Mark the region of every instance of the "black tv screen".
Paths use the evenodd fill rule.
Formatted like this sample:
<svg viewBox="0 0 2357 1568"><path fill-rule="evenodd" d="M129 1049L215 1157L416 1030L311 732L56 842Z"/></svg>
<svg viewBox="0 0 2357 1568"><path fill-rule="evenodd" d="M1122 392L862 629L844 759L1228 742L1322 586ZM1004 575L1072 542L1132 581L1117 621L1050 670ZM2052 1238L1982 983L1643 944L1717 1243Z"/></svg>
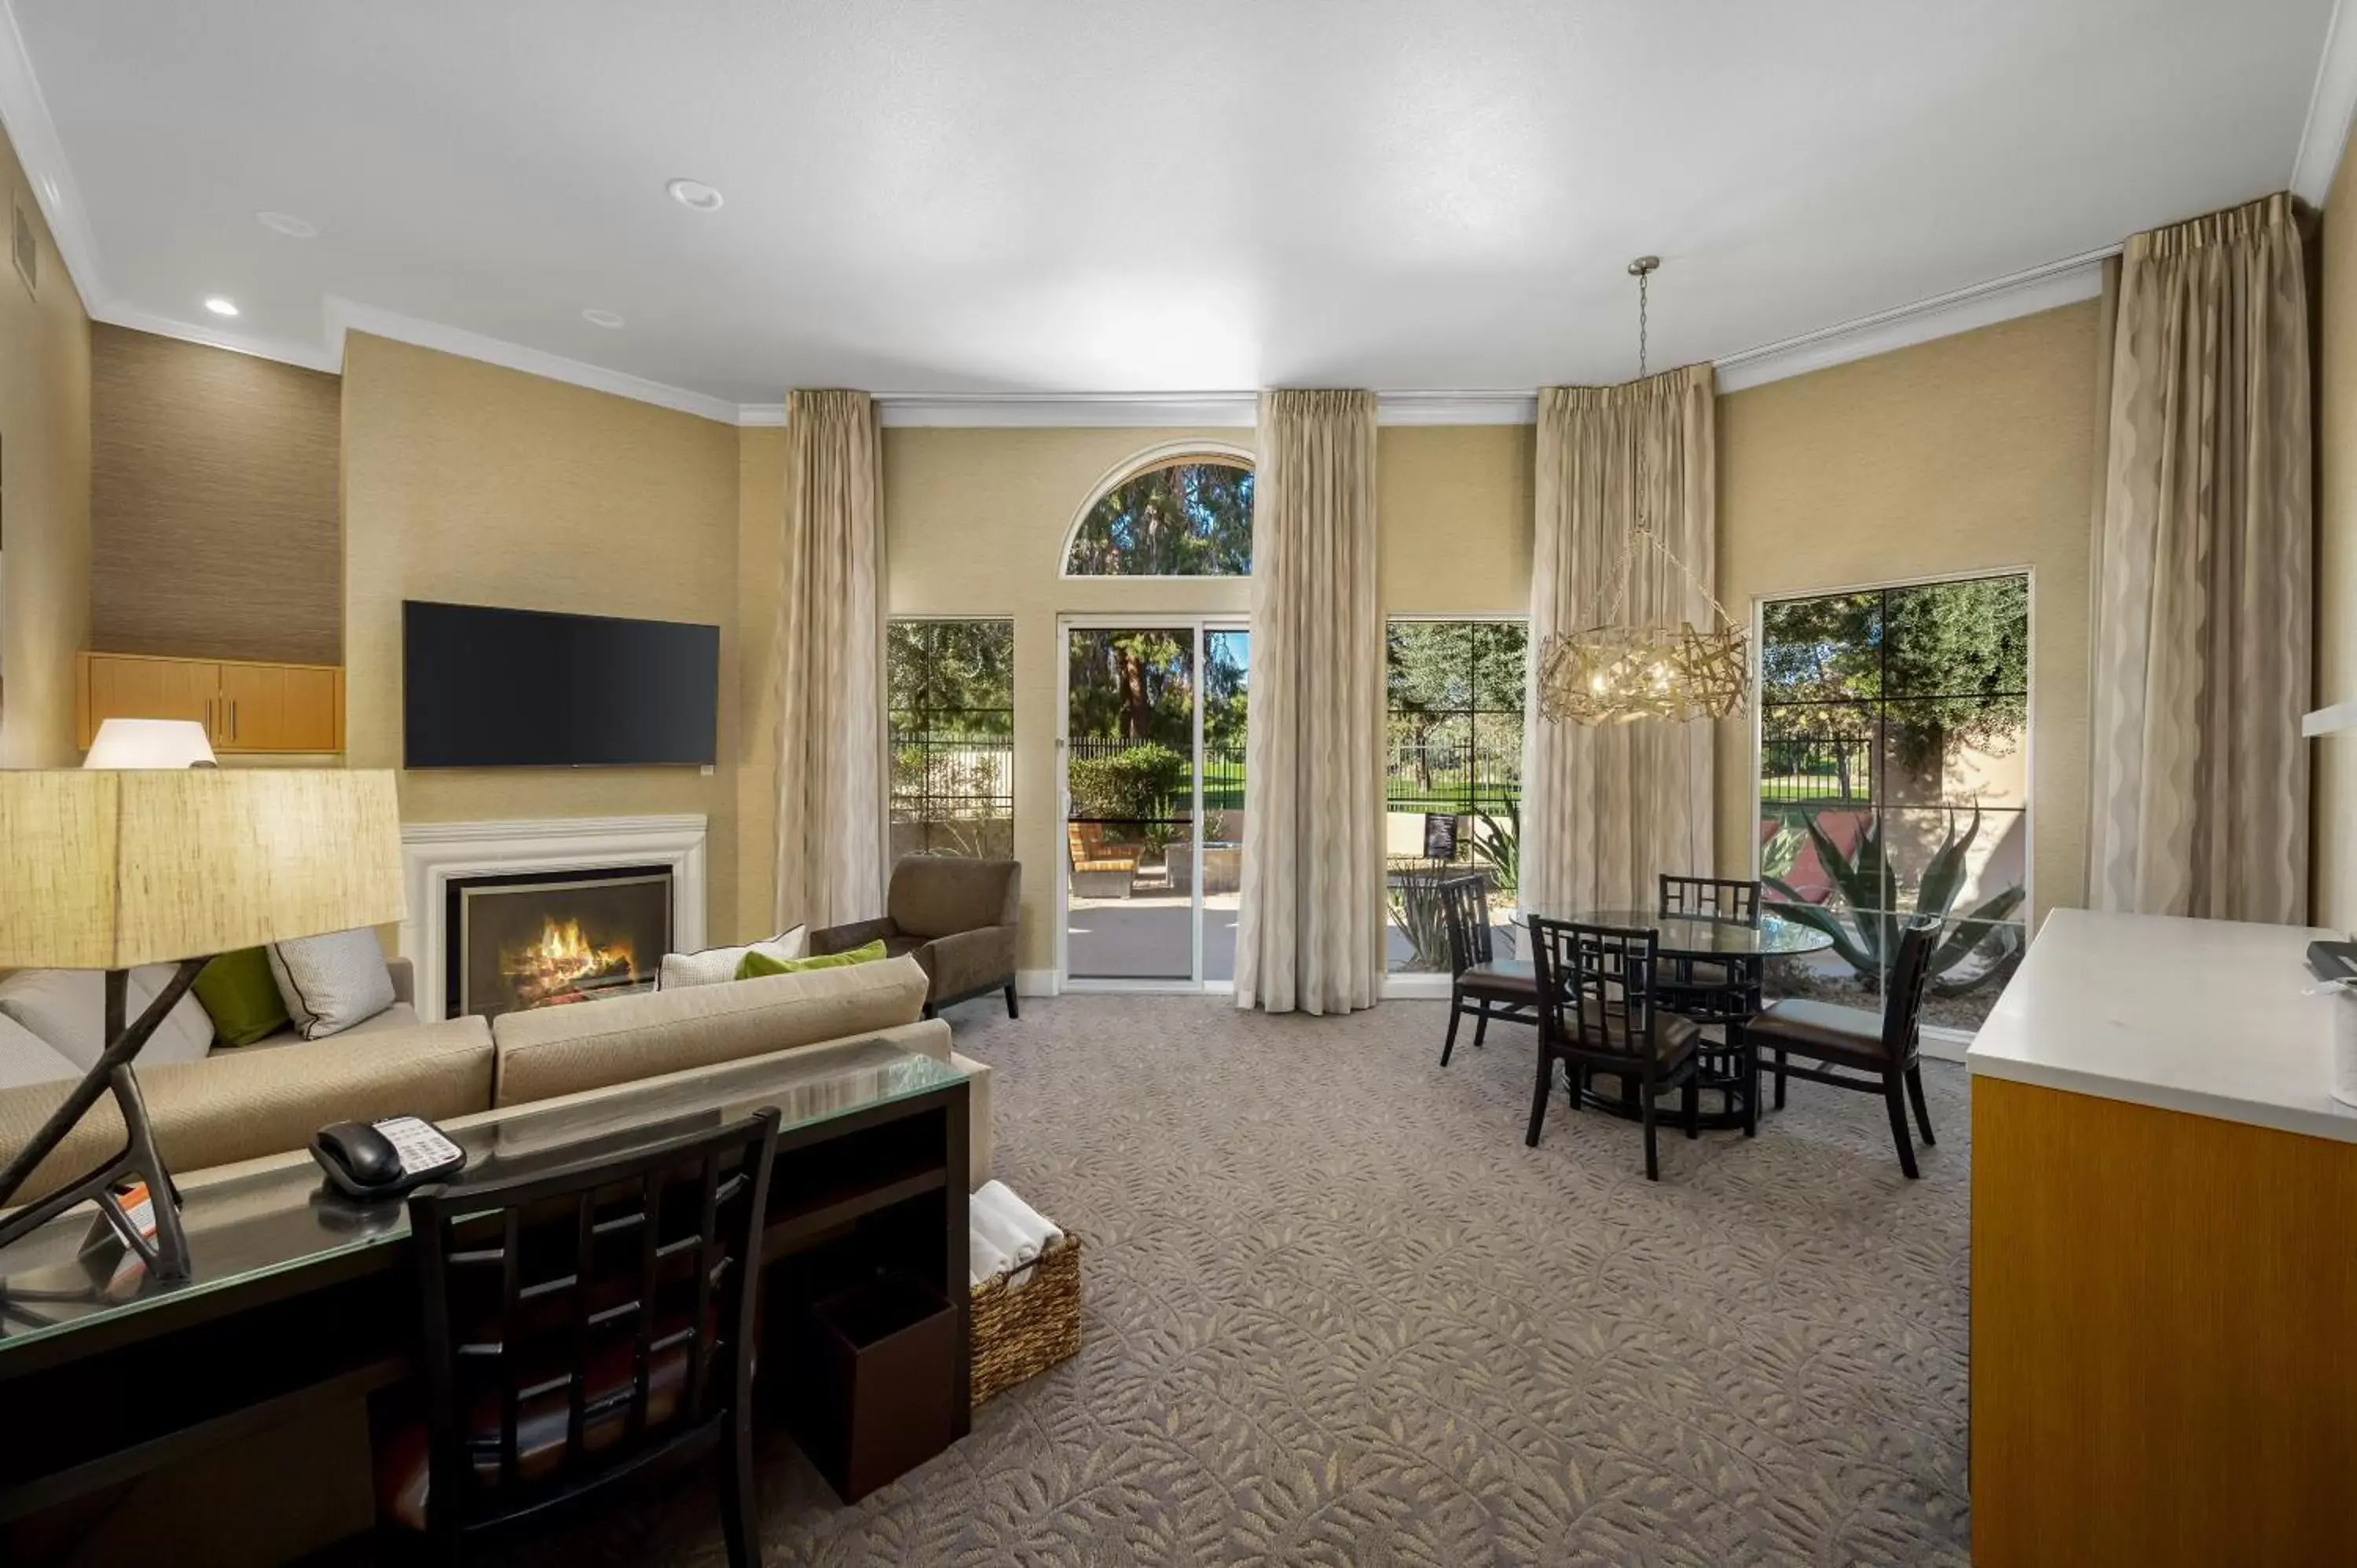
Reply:
<svg viewBox="0 0 2357 1568"><path fill-rule="evenodd" d="M415 601L404 602L404 759L408 768L711 764L716 759L717 627Z"/></svg>

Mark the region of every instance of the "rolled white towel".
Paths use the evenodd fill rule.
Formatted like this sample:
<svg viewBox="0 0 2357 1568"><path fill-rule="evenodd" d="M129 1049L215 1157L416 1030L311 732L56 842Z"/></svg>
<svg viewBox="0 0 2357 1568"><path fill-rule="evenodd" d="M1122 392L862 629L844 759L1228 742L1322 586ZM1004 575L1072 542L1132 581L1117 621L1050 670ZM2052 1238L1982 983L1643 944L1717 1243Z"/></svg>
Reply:
<svg viewBox="0 0 2357 1568"><path fill-rule="evenodd" d="M1037 1261L1040 1249L1020 1231L996 1206L976 1202L969 1205L970 1230L1006 1255L1012 1267L1022 1268Z"/></svg>
<svg viewBox="0 0 2357 1568"><path fill-rule="evenodd" d="M1063 1232L1000 1181L993 1179L974 1193L973 1207L989 1208L1003 1217L1021 1238L1033 1246L1035 1256L1063 1238Z"/></svg>
<svg viewBox="0 0 2357 1568"><path fill-rule="evenodd" d="M970 1283L977 1285L1013 1267L1013 1261L1003 1249L978 1229L970 1229Z"/></svg>

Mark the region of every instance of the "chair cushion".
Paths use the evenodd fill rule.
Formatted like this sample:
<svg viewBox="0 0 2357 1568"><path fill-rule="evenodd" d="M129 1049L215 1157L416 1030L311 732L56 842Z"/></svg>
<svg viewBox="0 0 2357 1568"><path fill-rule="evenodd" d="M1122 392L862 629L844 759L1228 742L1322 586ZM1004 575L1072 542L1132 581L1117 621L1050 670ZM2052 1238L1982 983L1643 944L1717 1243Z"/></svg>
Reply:
<svg viewBox="0 0 2357 1568"><path fill-rule="evenodd" d="M1690 1053L1702 1030L1695 1022L1656 1006L1653 1033L1656 1059L1667 1066L1674 1064ZM1627 1040L1627 1024L1625 1011L1617 1005L1601 1009L1601 1026L1614 1050L1626 1055L1631 1049ZM1590 1031L1598 1027L1599 1009L1593 998L1583 1000L1581 1010L1583 1023Z"/></svg>
<svg viewBox="0 0 2357 1568"><path fill-rule="evenodd" d="M1774 1001L1747 1026L1747 1033L1754 1045L1879 1069L1889 1060L1882 1037L1883 1017L1874 1012L1796 998Z"/></svg>
<svg viewBox="0 0 2357 1568"><path fill-rule="evenodd" d="M1535 966L1528 961L1497 960L1470 966L1458 976L1457 983L1461 991L1471 993L1534 1001L1536 994Z"/></svg>

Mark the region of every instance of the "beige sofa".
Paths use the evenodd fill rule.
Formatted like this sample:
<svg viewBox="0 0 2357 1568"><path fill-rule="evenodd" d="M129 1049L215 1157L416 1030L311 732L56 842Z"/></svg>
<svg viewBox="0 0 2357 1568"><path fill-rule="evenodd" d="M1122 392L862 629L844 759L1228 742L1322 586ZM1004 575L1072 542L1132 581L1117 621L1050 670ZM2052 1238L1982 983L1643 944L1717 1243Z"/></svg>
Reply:
<svg viewBox="0 0 2357 1568"><path fill-rule="evenodd" d="M203 1059L141 1068L138 1076L163 1158L178 1176L307 1148L313 1132L329 1122L414 1113L438 1122L835 1043L877 1036L963 1069L971 1084L971 1185L988 1179L992 1153L989 1069L952 1053L947 1025L922 1017L929 977L911 958L650 993L569 1006L342 1035L317 1042L218 1049ZM31 1202L108 1157L123 1144L123 1126L110 1098L83 1119L14 1197ZM0 1161L20 1150L72 1086L65 1079L0 1089Z"/></svg>

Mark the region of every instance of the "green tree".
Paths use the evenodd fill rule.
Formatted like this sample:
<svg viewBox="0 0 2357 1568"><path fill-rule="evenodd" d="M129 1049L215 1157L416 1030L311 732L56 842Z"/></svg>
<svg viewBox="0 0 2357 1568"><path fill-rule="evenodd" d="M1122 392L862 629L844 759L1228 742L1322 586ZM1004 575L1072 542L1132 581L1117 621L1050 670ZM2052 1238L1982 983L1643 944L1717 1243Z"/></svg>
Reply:
<svg viewBox="0 0 2357 1568"><path fill-rule="evenodd" d="M952 621L896 619L888 624L886 641L888 708L895 729L906 733L1000 736L1012 735L1013 622L1009 620Z"/></svg>
<svg viewBox="0 0 2357 1568"><path fill-rule="evenodd" d="M1239 459L1206 456L1179 460L1138 473L1101 498L1077 528L1065 570L1074 575L1247 575L1251 573L1253 471Z"/></svg>
<svg viewBox="0 0 2357 1568"><path fill-rule="evenodd" d="M1082 629L1071 634L1069 654L1071 736L1076 739L1155 740L1177 749L1192 750L1192 689L1190 649L1167 631Z"/></svg>

